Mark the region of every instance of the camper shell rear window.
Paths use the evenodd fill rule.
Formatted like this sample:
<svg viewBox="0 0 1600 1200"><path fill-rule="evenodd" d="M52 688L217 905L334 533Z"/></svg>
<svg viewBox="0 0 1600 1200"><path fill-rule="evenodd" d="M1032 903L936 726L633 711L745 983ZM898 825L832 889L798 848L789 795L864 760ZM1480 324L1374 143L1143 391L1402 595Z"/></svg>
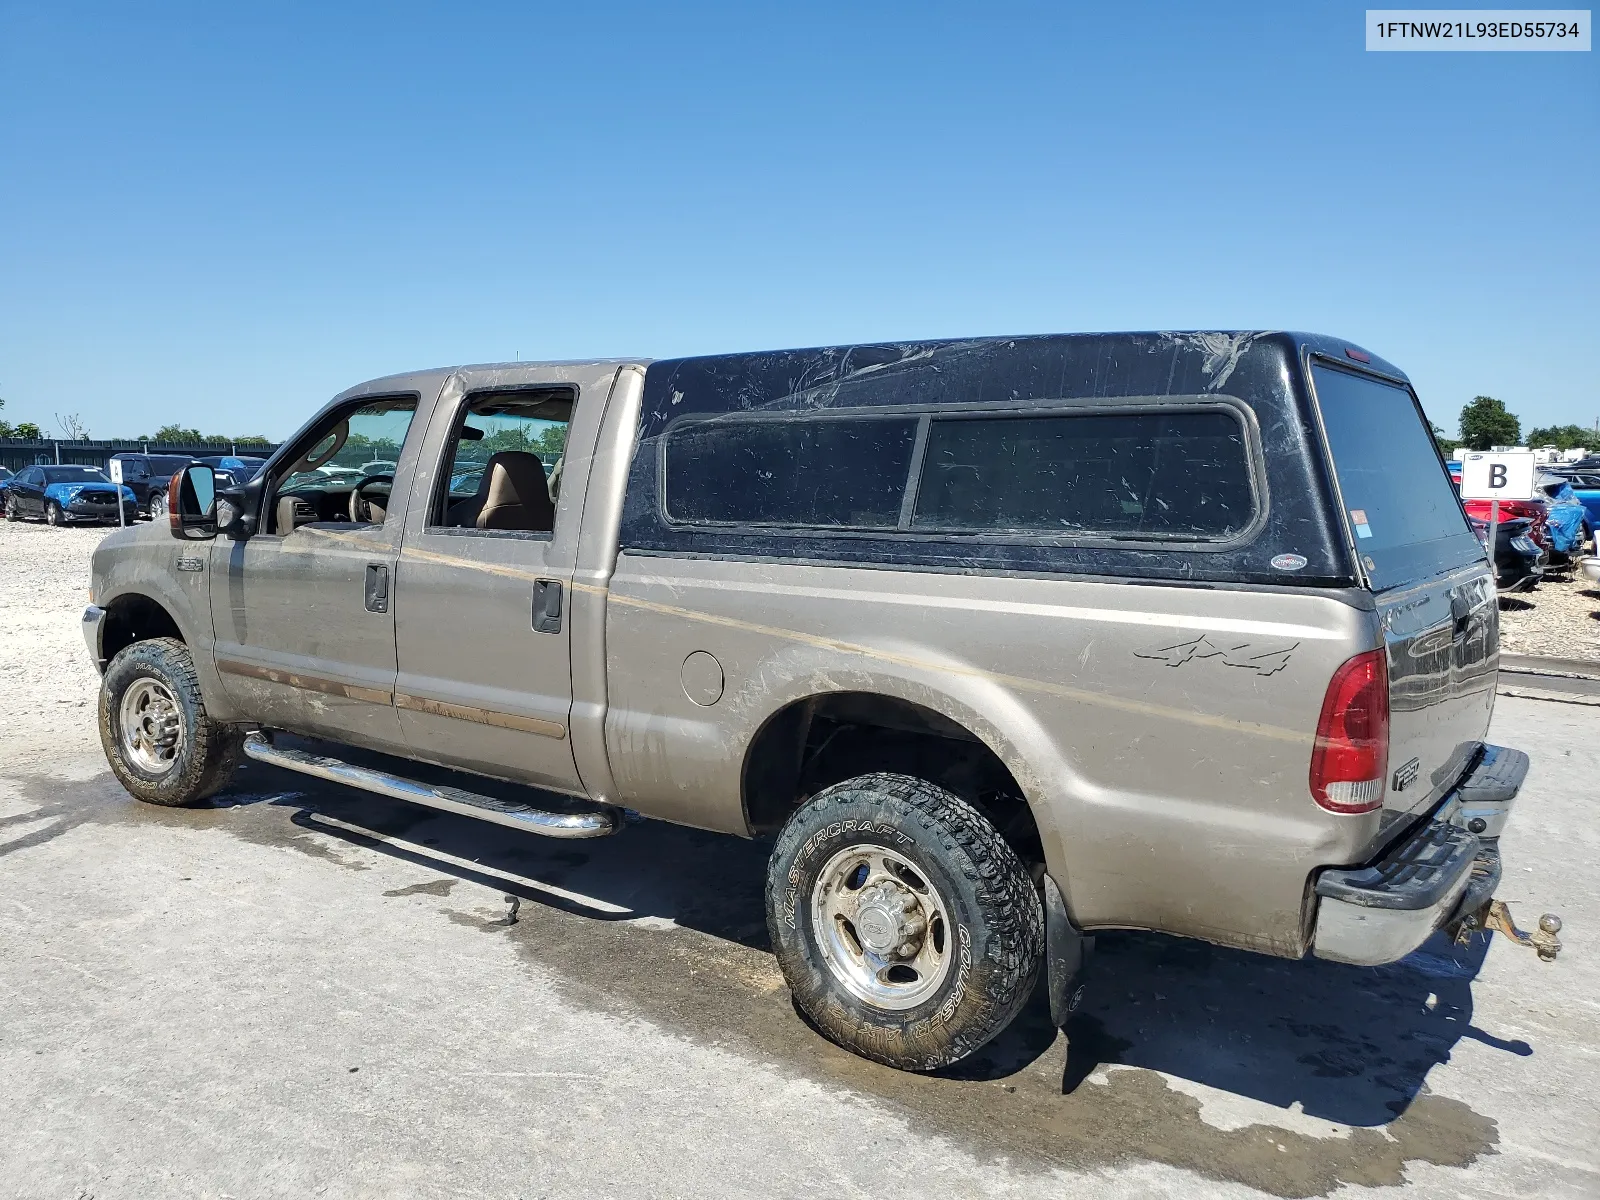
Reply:
<svg viewBox="0 0 1600 1200"><path fill-rule="evenodd" d="M1311 375L1342 499L1343 514L1354 548L1375 591L1426 579L1481 559L1484 552L1469 525L1422 411L1408 388L1367 375L1314 362Z"/></svg>

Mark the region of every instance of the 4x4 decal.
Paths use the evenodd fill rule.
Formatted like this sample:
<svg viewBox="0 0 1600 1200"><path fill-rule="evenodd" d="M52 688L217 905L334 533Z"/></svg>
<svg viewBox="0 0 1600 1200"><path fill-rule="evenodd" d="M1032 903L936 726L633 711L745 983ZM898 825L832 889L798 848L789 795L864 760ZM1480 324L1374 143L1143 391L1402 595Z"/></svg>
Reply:
<svg viewBox="0 0 1600 1200"><path fill-rule="evenodd" d="M1223 645L1213 642L1206 634L1184 642L1168 645L1158 649L1134 652L1136 657L1164 660L1169 667L1178 667L1194 659L1220 657L1225 665L1252 670L1264 675L1276 673L1284 668L1299 643L1265 650L1249 643Z"/></svg>

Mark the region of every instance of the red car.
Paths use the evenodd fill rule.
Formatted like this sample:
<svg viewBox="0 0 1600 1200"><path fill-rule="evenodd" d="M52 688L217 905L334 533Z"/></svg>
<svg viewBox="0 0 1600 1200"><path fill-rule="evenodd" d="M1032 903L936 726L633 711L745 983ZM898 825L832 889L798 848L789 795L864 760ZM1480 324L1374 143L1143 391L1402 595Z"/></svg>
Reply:
<svg viewBox="0 0 1600 1200"><path fill-rule="evenodd" d="M1526 534L1548 552L1553 546L1548 528L1548 503L1543 497L1530 500L1503 500L1499 502L1499 520L1504 521L1516 519L1527 519L1532 522ZM1463 506L1469 517L1486 523L1490 519L1492 502L1488 500L1463 500ZM1458 464L1451 462L1449 466L1451 478L1459 495L1461 481L1461 472Z"/></svg>

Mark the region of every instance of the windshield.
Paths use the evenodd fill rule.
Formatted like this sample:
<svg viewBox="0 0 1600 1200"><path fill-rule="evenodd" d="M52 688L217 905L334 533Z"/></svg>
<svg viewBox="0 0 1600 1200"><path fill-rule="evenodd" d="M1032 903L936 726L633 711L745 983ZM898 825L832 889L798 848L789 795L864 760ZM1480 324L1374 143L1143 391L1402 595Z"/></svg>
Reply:
<svg viewBox="0 0 1600 1200"><path fill-rule="evenodd" d="M65 466L51 466L43 469L46 484L69 483L106 483L110 482L107 476L96 468Z"/></svg>
<svg viewBox="0 0 1600 1200"><path fill-rule="evenodd" d="M1447 472L1440 463L1430 429L1408 390L1372 378L1322 366L1313 366L1312 375L1353 541L1375 591L1435 575L1483 557L1483 550L1469 526Z"/></svg>

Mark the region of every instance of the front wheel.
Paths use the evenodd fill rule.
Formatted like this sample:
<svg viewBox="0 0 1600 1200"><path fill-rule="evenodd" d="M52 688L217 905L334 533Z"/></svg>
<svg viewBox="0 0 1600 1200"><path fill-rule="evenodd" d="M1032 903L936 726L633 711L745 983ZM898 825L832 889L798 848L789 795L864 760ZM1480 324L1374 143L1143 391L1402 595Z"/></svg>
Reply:
<svg viewBox="0 0 1600 1200"><path fill-rule="evenodd" d="M6 519L11 522L18 522L22 519L20 510L14 498L8 495L5 499L4 507Z"/></svg>
<svg viewBox="0 0 1600 1200"><path fill-rule="evenodd" d="M158 638L134 643L118 653L105 670L98 707L100 736L109 764L122 785L138 799L160 805L179 806L205 799L226 785L240 762L243 736L235 729L209 719L187 647L175 638Z"/></svg>
<svg viewBox="0 0 1600 1200"><path fill-rule="evenodd" d="M767 902L769 928L777 959L797 1005L831 1040L867 1058L906 1070L933 1070L971 1055L1008 1025L1032 993L1043 953L1043 914L1038 893L1024 864L982 813L952 793L915 777L880 772L836 784L813 797L792 815L777 839L768 871Z"/></svg>
<svg viewBox="0 0 1600 1200"><path fill-rule="evenodd" d="M64 511L56 501L50 501L47 506L46 513L46 523L52 526L60 526L66 524L66 519Z"/></svg>

